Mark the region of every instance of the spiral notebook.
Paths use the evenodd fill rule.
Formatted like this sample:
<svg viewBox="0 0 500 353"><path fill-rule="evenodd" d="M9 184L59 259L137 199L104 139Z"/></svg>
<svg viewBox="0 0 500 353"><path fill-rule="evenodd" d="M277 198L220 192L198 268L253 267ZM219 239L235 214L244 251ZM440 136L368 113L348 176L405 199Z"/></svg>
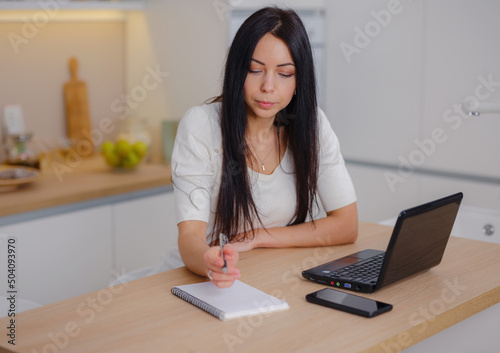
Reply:
<svg viewBox="0 0 500 353"><path fill-rule="evenodd" d="M205 282L172 287L171 293L222 320L226 320L246 316L288 309L289 305L284 301L261 291L240 281L236 280L230 288L218 288L211 282Z"/></svg>

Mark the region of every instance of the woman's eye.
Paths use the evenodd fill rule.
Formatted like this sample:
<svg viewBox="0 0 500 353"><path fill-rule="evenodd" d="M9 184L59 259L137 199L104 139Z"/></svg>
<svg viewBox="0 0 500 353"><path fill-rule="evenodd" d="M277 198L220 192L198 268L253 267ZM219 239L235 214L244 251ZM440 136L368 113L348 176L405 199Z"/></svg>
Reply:
<svg viewBox="0 0 500 353"><path fill-rule="evenodd" d="M258 73L261 71L259 70L255 70L249 69L249 72L252 73Z"/></svg>
<svg viewBox="0 0 500 353"><path fill-rule="evenodd" d="M288 78L293 76L295 74L289 74L281 73L280 75L283 77Z"/></svg>

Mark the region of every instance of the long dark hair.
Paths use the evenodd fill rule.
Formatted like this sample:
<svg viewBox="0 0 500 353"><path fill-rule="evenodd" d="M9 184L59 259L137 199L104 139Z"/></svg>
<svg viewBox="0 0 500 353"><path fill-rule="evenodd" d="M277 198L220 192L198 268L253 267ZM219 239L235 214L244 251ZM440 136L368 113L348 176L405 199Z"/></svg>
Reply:
<svg viewBox="0 0 500 353"><path fill-rule="evenodd" d="M245 80L250 68L251 59L257 43L265 34L270 33L284 41L290 49L296 69L296 92L288 106L278 113L274 124L286 130L287 144L293 160L296 186L297 206L295 214L289 225L305 222L308 215L313 219L313 207L316 201L316 193L318 165L317 103L315 74L312 53L308 36L301 20L294 11L275 7L266 7L252 14L237 31L228 53L225 70L222 93L218 100L221 100L221 126L223 150L222 176L215 214L214 228L210 240L216 244L218 233L225 233L231 241L241 231L245 232L245 236L253 236L254 224L257 220L263 228L258 210L253 200L247 167L246 158L250 151L245 139L247 120L243 89Z"/></svg>

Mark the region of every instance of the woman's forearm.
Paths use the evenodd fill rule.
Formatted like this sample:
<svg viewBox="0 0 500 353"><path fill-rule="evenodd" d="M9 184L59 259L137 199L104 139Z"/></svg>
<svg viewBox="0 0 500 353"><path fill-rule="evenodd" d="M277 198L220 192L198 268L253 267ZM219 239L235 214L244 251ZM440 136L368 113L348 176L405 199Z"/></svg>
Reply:
<svg viewBox="0 0 500 353"><path fill-rule="evenodd" d="M200 275L206 276L206 267L203 256L209 248L208 244L206 242L206 223L199 221L186 221L179 223L178 227L179 231L178 244L180 254L183 261L187 268L193 272Z"/></svg>
<svg viewBox="0 0 500 353"><path fill-rule="evenodd" d="M291 226L271 228L264 230L260 228L253 242L253 247L298 247L321 246L345 244L354 242L357 238L358 232L358 224L357 209L356 202L340 209L328 213L326 217L312 221Z"/></svg>
<svg viewBox="0 0 500 353"><path fill-rule="evenodd" d="M197 238L193 236L185 235L187 236L179 237L178 243L179 247L179 251L182 259L187 268L191 271L197 274L201 275L206 276L206 269L203 257L204 253L210 248L207 244L202 242Z"/></svg>

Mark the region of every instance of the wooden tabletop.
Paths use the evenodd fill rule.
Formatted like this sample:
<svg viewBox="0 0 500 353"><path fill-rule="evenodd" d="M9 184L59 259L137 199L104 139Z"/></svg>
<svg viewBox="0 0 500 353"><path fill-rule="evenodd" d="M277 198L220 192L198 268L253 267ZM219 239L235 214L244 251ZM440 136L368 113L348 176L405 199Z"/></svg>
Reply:
<svg viewBox="0 0 500 353"><path fill-rule="evenodd" d="M110 196L152 188L171 184L170 165L158 163L143 163L136 170L125 172L114 172L110 167L106 166L102 157L97 155L91 158L71 161L54 164L40 173L40 177L35 181L11 191L0 191L0 217L78 202L86 201L102 197Z"/></svg>
<svg viewBox="0 0 500 353"><path fill-rule="evenodd" d="M172 286L206 281L183 267L18 314L16 318L16 346L9 346L3 333L0 346L27 353L56 351L71 352L262 352L398 352L500 301L500 245L460 238L451 237L441 264L430 270L384 288L374 294L359 294L363 296L394 304L393 311L369 319L308 303L304 296L325 286L302 279L300 271L365 248L386 249L392 228L368 223L360 223L360 237L355 244L321 248L257 249L241 254L240 267L242 281L268 293L286 300L290 306L288 310L227 321L221 321L171 294ZM8 323L8 318L2 318L0 324L4 331Z"/></svg>

